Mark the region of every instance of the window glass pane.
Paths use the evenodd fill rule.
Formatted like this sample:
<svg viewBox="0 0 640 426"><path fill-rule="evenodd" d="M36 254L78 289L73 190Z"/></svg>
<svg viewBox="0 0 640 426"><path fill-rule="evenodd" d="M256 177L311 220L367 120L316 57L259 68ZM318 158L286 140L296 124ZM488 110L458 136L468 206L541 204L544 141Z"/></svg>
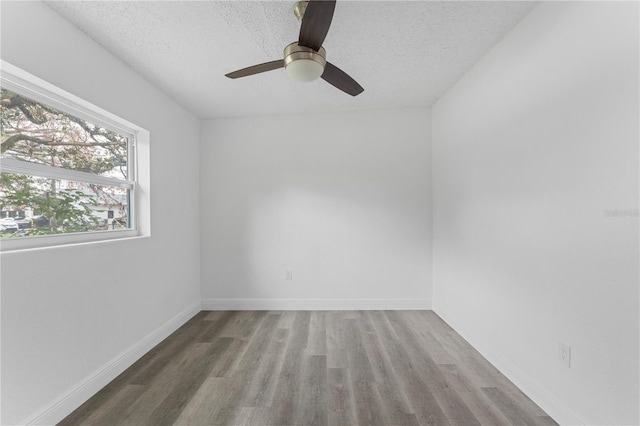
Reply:
<svg viewBox="0 0 640 426"><path fill-rule="evenodd" d="M22 174L0 173L0 238L98 231L129 228L130 191L125 188L64 180L44 178Z"/></svg>
<svg viewBox="0 0 640 426"><path fill-rule="evenodd" d="M1 92L1 112L0 135L1 153L3 157L68 169L80 171L103 176L127 179L127 158L128 138L105 128L76 117L3 88Z"/></svg>

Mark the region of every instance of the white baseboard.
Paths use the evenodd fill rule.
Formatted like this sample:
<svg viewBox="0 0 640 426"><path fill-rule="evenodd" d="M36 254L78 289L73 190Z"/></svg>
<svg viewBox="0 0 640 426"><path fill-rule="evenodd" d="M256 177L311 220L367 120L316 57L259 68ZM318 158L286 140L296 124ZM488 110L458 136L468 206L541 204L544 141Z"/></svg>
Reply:
<svg viewBox="0 0 640 426"><path fill-rule="evenodd" d="M430 310L432 304L430 299L202 299L202 310Z"/></svg>
<svg viewBox="0 0 640 426"><path fill-rule="evenodd" d="M460 327L456 321L444 311L440 308L436 307L433 311L439 316L467 341L484 357L512 382L526 395L558 423L561 425L586 425L587 423L583 421L554 398L526 373L509 361L495 354L495 352L473 337L464 327Z"/></svg>
<svg viewBox="0 0 640 426"><path fill-rule="evenodd" d="M40 410L24 420L19 424L31 425L56 424L105 386L155 346L167 337L190 319L201 310L201 303L197 302L175 316L145 337L139 342L130 347L102 366Z"/></svg>

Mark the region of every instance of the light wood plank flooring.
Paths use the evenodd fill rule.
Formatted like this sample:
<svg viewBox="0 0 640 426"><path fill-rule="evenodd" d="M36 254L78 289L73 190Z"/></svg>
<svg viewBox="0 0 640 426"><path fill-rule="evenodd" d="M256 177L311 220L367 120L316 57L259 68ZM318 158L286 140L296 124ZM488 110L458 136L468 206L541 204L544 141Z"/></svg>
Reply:
<svg viewBox="0 0 640 426"><path fill-rule="evenodd" d="M511 383L432 311L203 311L161 343L60 423L64 425L355 425L552 425L556 423Z"/></svg>

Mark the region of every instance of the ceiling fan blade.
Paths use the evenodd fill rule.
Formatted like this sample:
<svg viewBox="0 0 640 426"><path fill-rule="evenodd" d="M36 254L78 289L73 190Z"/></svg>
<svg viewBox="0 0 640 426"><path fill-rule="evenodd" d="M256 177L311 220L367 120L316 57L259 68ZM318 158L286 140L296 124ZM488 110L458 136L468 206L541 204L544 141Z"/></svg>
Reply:
<svg viewBox="0 0 640 426"><path fill-rule="evenodd" d="M330 27L336 4L336 0L310 0L303 17L299 37L299 45L306 46L318 52L323 43Z"/></svg>
<svg viewBox="0 0 640 426"><path fill-rule="evenodd" d="M329 62L327 62L323 73L321 77L326 81L344 92L353 96L356 96L364 91L364 90L356 81L343 71Z"/></svg>
<svg viewBox="0 0 640 426"><path fill-rule="evenodd" d="M224 75L229 78L234 79L248 76L269 71L284 67L284 61L285 60L281 59L252 66L245 68Z"/></svg>

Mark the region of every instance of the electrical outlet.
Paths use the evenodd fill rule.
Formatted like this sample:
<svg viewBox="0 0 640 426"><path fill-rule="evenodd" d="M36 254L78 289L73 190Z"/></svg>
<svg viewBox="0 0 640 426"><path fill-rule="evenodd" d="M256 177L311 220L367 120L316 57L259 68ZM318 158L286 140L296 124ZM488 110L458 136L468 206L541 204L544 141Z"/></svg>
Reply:
<svg viewBox="0 0 640 426"><path fill-rule="evenodd" d="M558 343L558 358L559 362L568 368L570 368L571 354L571 347L566 345L562 343Z"/></svg>
<svg viewBox="0 0 640 426"><path fill-rule="evenodd" d="M293 271L291 270L286 270L285 279L288 280L292 280L293 278Z"/></svg>

